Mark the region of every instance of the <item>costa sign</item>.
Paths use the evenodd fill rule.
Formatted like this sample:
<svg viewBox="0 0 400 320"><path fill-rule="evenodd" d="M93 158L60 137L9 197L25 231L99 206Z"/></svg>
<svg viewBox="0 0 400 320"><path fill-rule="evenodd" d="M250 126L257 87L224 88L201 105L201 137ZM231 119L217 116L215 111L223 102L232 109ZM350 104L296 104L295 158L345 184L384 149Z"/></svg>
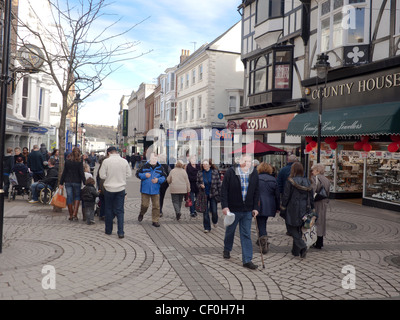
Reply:
<svg viewBox="0 0 400 320"><path fill-rule="evenodd" d="M261 129L267 129L268 127L268 123L266 118L260 118L258 119L248 119L247 122L247 128L250 129L258 130Z"/></svg>

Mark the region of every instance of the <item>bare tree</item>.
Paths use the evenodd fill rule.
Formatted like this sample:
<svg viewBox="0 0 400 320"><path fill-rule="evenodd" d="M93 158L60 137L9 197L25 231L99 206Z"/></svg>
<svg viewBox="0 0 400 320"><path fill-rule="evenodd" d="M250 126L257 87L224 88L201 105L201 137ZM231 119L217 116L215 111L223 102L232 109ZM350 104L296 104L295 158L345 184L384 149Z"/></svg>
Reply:
<svg viewBox="0 0 400 320"><path fill-rule="evenodd" d="M35 15L36 23L28 23L19 19L18 24L18 36L19 46L26 49L23 55L24 68L42 72L51 77L62 96L62 106L59 133L59 144L60 154L65 151L65 130L67 116L71 109L77 107L75 98L79 92L80 102L84 101L101 87L105 79L122 66L123 62L137 58L147 53L137 53L135 49L140 42L126 40L130 31L148 18L133 25L122 31L114 31L122 18L117 18L113 21L108 23L106 9L110 4L103 0L48 0L49 15L44 18L44 12L38 12L37 0L28 0L30 8L30 16ZM64 157L60 156L60 176L64 166Z"/></svg>

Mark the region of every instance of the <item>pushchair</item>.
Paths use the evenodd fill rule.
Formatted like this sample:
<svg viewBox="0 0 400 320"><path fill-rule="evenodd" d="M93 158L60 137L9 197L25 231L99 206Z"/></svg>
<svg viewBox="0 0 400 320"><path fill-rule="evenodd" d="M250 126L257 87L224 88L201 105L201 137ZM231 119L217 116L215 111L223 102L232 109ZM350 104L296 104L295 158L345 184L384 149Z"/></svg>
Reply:
<svg viewBox="0 0 400 320"><path fill-rule="evenodd" d="M31 179L32 179L29 172L24 173L20 171L16 171L15 174L16 180L10 180L10 187L8 197L8 201L15 200L16 196L21 194L24 199L25 195L29 196L28 197L28 201L31 197L31 193L30 191Z"/></svg>

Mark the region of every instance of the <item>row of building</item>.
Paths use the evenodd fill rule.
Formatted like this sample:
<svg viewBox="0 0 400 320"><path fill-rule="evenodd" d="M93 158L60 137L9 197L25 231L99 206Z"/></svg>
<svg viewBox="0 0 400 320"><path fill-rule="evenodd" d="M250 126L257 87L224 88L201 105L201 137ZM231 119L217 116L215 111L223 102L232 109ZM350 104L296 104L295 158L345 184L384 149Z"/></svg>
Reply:
<svg viewBox="0 0 400 320"><path fill-rule="evenodd" d="M250 142L246 134L236 139L233 131L254 129L252 138L297 155L308 169L317 159L317 139L321 138L320 161L326 165L326 174L331 180L331 192L334 197L359 197L364 204L399 210L400 206L400 77L400 0L288 0L284 1L244 0L237 5L241 20L216 39L202 46L193 53L183 49L177 66L166 66L165 73L158 76L156 85L143 83L129 95L121 97L120 108L119 142L126 153L144 152L155 142L156 151L167 156L182 157L188 154L201 158L210 157L218 164L225 163L232 151L222 146ZM261 159L271 163L279 169L286 163L286 157L281 155L266 155ZM318 67L326 65L325 73L317 74ZM322 127L318 135L318 122Z"/></svg>

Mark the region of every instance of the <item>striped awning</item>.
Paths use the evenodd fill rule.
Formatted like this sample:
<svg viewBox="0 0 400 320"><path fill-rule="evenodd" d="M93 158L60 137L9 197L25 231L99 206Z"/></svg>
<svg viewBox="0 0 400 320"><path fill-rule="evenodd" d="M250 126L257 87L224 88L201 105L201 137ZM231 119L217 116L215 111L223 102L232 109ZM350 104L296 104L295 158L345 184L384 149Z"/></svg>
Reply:
<svg viewBox="0 0 400 320"><path fill-rule="evenodd" d="M380 104L366 105L337 109L323 110L321 120L321 136L325 137L332 136L350 136L373 135L381 135L400 134L400 102L389 102ZM289 124L286 134L293 136L318 136L318 112L306 112L295 116Z"/></svg>

